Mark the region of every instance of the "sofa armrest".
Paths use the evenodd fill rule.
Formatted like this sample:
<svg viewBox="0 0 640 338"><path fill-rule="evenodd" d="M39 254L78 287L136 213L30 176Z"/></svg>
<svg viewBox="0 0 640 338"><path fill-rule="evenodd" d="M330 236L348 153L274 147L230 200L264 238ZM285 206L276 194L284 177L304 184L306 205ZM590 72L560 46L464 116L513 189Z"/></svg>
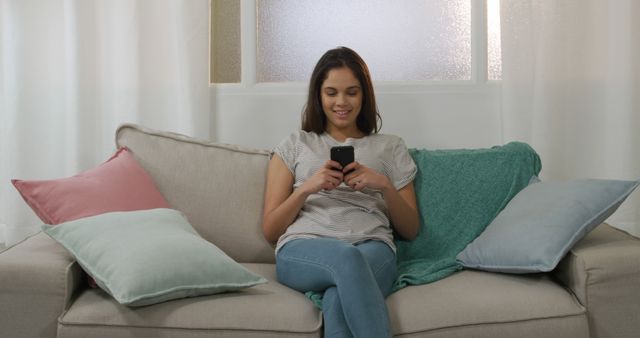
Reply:
<svg viewBox="0 0 640 338"><path fill-rule="evenodd" d="M45 234L40 232L5 250L0 253L0 328L2 336L13 337L57 337L57 319L70 304L71 297L81 283L83 272L72 256L60 245Z"/></svg>
<svg viewBox="0 0 640 338"><path fill-rule="evenodd" d="M596 338L615 337L621 338L628 337L636 337L640 329L640 322L637 317L640 312L640 239L612 227L607 224L602 224L574 246L554 271L555 275L572 291L587 310L591 336Z"/></svg>

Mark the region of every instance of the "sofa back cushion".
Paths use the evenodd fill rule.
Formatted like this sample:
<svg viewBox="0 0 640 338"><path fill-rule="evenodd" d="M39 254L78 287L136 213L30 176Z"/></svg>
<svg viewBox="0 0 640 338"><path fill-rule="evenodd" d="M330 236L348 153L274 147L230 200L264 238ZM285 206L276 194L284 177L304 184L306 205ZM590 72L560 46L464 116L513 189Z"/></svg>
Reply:
<svg viewBox="0 0 640 338"><path fill-rule="evenodd" d="M270 157L269 151L209 142L173 133L157 131L126 123L117 129L116 136L117 147L128 147L138 161L149 173L160 191L172 207L182 212L200 235L217 246L236 261L252 263L271 263L275 261L273 248L263 237L261 227L262 210L267 168Z"/></svg>

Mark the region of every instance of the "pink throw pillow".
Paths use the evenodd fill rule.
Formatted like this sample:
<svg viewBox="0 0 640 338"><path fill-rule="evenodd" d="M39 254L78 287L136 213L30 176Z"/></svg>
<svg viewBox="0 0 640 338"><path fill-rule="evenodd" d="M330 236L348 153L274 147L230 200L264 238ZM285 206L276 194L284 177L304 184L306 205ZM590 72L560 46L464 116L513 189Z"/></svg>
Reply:
<svg viewBox="0 0 640 338"><path fill-rule="evenodd" d="M41 180L27 181L14 179L12 182L23 198L44 223L51 224L57 224L85 217L116 211L129 211L160 208L170 208L168 203L157 189L152 179L134 158L130 151L126 148L120 148L109 160L94 168L80 173L72 177L50 180Z"/></svg>

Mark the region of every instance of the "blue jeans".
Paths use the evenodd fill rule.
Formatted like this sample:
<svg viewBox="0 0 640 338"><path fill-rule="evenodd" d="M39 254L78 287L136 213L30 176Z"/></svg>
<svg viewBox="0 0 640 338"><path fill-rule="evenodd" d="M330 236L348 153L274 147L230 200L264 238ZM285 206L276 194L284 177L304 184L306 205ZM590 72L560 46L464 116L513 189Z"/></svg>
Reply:
<svg viewBox="0 0 640 338"><path fill-rule="evenodd" d="M313 291L320 292L324 291L323 303L324 331L324 338L337 337L391 337L388 315L384 298L390 293L396 274L396 256L388 245L380 241L368 241L354 245L340 240L325 238L316 239L296 239L284 245L279 251L276 258L277 277L280 283L302 292Z"/></svg>

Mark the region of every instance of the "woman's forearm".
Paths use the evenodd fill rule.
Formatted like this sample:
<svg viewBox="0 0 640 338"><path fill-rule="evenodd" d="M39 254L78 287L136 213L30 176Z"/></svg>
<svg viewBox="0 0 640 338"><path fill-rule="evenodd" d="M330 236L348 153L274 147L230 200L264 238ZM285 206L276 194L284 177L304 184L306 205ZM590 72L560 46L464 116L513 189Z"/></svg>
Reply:
<svg viewBox="0 0 640 338"><path fill-rule="evenodd" d="M296 188L282 204L264 216L263 221L263 232L265 237L269 242L273 243L277 242L278 238L285 232L289 225L293 223L303 206L308 194Z"/></svg>
<svg viewBox="0 0 640 338"><path fill-rule="evenodd" d="M417 210L415 206L410 205L402 195L403 194L414 194L412 187L407 187L407 190L403 191L398 191L391 185L383 190L383 195L388 208L391 223L392 223L395 229L404 239L413 240L417 235L419 228L419 219Z"/></svg>

